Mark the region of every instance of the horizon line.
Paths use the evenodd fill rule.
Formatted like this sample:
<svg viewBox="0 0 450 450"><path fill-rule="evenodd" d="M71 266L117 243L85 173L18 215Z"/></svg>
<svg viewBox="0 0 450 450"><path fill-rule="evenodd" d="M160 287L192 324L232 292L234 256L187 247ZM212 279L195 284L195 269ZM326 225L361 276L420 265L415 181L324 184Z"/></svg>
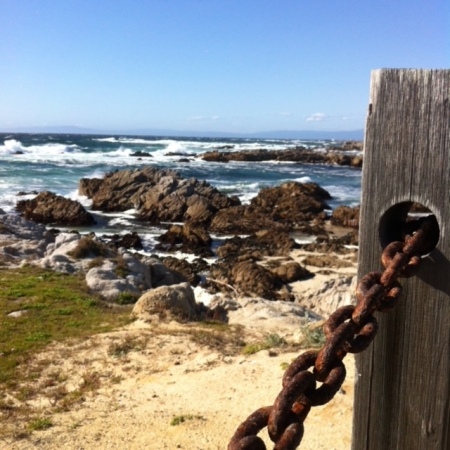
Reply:
<svg viewBox="0 0 450 450"><path fill-rule="evenodd" d="M98 129L86 127L68 125L66 126L31 126L4 128L0 129L0 133L5 134L9 133L38 134L44 133L61 134L112 135L135 135L148 136L181 137L219 137L228 138L233 137L274 138L278 135L280 139L302 139L300 135L304 135L303 139L312 139L314 135L316 139L333 139L330 135L336 135L336 138L344 139L344 136L348 135L347 139L355 139L362 140L364 135L364 128L349 130L313 130L309 129L299 130L285 129L251 132L202 131L140 128L121 130L117 129L109 130ZM296 136L290 138L286 137L287 135Z"/></svg>

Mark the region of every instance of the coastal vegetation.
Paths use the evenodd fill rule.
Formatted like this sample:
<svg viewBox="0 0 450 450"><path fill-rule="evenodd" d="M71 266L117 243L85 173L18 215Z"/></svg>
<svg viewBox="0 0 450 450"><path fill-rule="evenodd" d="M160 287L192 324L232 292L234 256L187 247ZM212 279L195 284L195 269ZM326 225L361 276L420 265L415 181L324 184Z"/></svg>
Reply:
<svg viewBox="0 0 450 450"><path fill-rule="evenodd" d="M0 345L0 384L13 390L26 377L33 378L36 374L25 374L23 370L31 356L52 342L58 342L75 338L82 339L97 333L106 332L130 322L129 308L113 308L88 292L83 277L77 274L73 275L48 271L31 266L27 266L20 268L0 269L0 320L1 326Z"/></svg>
<svg viewBox="0 0 450 450"><path fill-rule="evenodd" d="M5 426L0 433L0 437L26 438L32 433L53 427L52 415L56 412L69 411L106 385L121 383L126 373L107 376L87 362L75 387L69 388L73 376L64 365L64 360L69 357L74 346L83 345L89 348L95 346L94 337L120 330L131 321L131 305L113 305L89 293L82 275L61 273L45 270L29 265L18 268L0 268L0 327L0 416ZM248 343L242 326L212 321L189 322L178 328L156 328L134 335L114 335L106 349L106 357L126 364L132 352L145 353L154 339L159 336L162 340L173 338L185 342L189 348L189 342L217 353L223 358L241 354L247 355L272 348L288 350L293 348L282 338L274 333ZM34 402L44 395L49 404L45 409L35 407ZM174 426L192 418L188 414L173 419ZM214 359L205 363L209 367L215 364ZM55 345L59 348L59 352L54 352ZM174 349L173 358L179 354Z"/></svg>

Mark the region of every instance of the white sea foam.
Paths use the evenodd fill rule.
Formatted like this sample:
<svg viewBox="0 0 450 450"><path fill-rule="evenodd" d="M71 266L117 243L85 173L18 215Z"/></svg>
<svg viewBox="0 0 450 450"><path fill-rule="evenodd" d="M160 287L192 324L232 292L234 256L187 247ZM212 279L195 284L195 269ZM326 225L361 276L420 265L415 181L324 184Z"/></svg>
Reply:
<svg viewBox="0 0 450 450"><path fill-rule="evenodd" d="M131 149L120 146L117 150L109 152L105 154L104 155L108 157L128 157L134 152Z"/></svg>
<svg viewBox="0 0 450 450"><path fill-rule="evenodd" d="M186 153L186 149L185 144L177 141L174 141L169 144L168 145L166 149L166 153Z"/></svg>
<svg viewBox="0 0 450 450"><path fill-rule="evenodd" d="M312 179L308 176L302 176L304 177L295 178L294 181L296 181L300 183L308 183L312 182Z"/></svg>
<svg viewBox="0 0 450 450"><path fill-rule="evenodd" d="M156 141L145 139L123 138L109 137L107 138L95 138L91 139L94 141L101 142L115 143L128 144L154 144L155 142Z"/></svg>
<svg viewBox="0 0 450 450"><path fill-rule="evenodd" d="M85 178L87 178L91 179L96 178L103 179L106 174L106 172L102 170L98 169L95 170L95 171L90 174L85 176Z"/></svg>
<svg viewBox="0 0 450 450"><path fill-rule="evenodd" d="M56 143L49 143L38 145L24 146L21 142L14 139L4 140L4 145L0 147L0 154L9 155L13 155L30 156L41 159L63 154L71 154L76 152L80 152L80 148L74 144L69 145Z"/></svg>

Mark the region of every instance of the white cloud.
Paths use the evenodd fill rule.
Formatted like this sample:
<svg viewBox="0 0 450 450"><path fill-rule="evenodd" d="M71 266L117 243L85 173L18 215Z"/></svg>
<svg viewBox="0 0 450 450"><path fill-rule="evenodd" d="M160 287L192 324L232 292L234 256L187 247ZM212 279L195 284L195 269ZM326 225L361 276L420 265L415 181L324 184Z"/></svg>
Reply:
<svg viewBox="0 0 450 450"><path fill-rule="evenodd" d="M190 122L202 122L219 120L220 118L220 116L216 115L214 116L194 116L187 118L187 121Z"/></svg>
<svg viewBox="0 0 450 450"><path fill-rule="evenodd" d="M327 116L323 113L322 113L318 112L320 113L315 113L310 116L306 118L306 121L323 121L326 117Z"/></svg>

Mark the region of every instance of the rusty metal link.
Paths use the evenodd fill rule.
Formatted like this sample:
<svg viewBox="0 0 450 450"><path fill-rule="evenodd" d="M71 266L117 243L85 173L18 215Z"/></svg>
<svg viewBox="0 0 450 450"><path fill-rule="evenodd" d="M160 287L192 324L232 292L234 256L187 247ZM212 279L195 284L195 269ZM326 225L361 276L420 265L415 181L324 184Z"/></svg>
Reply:
<svg viewBox="0 0 450 450"><path fill-rule="evenodd" d="M430 252L432 248L432 225L436 220L434 216L430 216L405 224L404 242L396 241L388 244L382 253L381 261L385 268L384 272L372 272L362 277L356 289L357 304L341 307L331 314L323 326L326 342L319 351L307 351L297 357L286 370L283 377L282 388L273 405L258 409L238 427L228 446L228 450L267 450L264 441L256 435L267 425L269 435L274 444L274 450L295 450L301 442L304 430L303 423L312 406L322 405L330 401L339 390L346 376L346 370L342 360L348 353L357 353L367 349L378 331L378 323L373 313L390 311L399 300L403 288L396 279L415 275L420 265L422 256ZM321 385L316 387L318 381ZM312 372L307 369L313 368Z"/></svg>
<svg viewBox="0 0 450 450"><path fill-rule="evenodd" d="M368 314L363 314L357 307L364 303L362 302L355 307L354 305L348 305L337 309L324 324L323 328L325 336L328 340L332 336L339 325L345 321L350 319L355 325L355 336L347 341L344 350L351 353L358 353L366 349L372 341L378 330L378 323L371 310ZM363 308L364 312L368 310L367 306Z"/></svg>

